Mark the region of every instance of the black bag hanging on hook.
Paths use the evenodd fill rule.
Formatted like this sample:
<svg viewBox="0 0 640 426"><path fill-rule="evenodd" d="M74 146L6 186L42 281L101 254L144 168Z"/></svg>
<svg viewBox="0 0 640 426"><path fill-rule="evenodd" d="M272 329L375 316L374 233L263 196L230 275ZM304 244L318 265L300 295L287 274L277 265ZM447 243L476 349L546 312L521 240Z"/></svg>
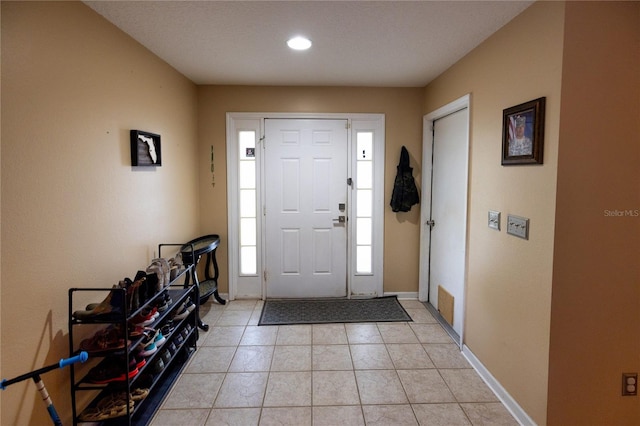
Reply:
<svg viewBox="0 0 640 426"><path fill-rule="evenodd" d="M412 172L412 167L410 167L408 150L403 145L401 149L400 161L397 167L397 172L390 204L392 208L393 212L408 212L414 204L419 204L419 195Z"/></svg>

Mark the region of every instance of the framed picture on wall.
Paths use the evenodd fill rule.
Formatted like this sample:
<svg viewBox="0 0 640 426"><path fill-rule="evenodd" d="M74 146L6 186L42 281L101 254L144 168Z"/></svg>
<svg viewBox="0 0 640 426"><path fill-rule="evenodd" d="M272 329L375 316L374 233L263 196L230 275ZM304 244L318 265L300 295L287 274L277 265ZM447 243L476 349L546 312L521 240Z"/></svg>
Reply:
<svg viewBox="0 0 640 426"><path fill-rule="evenodd" d="M139 130L130 130L131 158L132 166L162 166L161 143L161 139L160 135Z"/></svg>
<svg viewBox="0 0 640 426"><path fill-rule="evenodd" d="M518 165L543 164L544 129L545 113L545 102L546 98L542 97L525 103L508 108L503 111L502 156L502 165Z"/></svg>

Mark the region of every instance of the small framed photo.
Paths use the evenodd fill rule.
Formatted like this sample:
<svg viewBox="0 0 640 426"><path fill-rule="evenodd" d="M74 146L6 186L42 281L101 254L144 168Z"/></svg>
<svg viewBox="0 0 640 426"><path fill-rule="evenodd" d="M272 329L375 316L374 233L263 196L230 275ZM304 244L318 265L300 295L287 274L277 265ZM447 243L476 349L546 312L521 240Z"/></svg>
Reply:
<svg viewBox="0 0 640 426"><path fill-rule="evenodd" d="M545 108L545 102L546 98L543 97L503 110L502 156L501 165L518 165L543 164L543 159Z"/></svg>
<svg viewBox="0 0 640 426"><path fill-rule="evenodd" d="M132 166L162 166L161 139L160 135L139 130L130 130L131 158Z"/></svg>

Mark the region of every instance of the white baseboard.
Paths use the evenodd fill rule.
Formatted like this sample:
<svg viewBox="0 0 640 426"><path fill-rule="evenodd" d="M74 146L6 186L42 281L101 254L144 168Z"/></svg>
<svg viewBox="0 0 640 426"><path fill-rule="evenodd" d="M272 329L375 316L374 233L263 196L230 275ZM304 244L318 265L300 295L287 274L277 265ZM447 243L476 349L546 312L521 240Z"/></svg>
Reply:
<svg viewBox="0 0 640 426"><path fill-rule="evenodd" d="M418 300L418 292L385 292L382 296L396 296L400 300ZM242 300L247 299L257 299L259 300L263 298L259 295L246 295L244 296L236 296L235 300L236 299ZM226 300L230 300L228 293L219 293L220 297ZM365 297L372 297L370 296L362 296Z"/></svg>
<svg viewBox="0 0 640 426"><path fill-rule="evenodd" d="M480 376L508 410L521 425L526 426L535 426L536 424L519 405L489 371L471 351L466 345L463 344L462 353Z"/></svg>
<svg viewBox="0 0 640 426"><path fill-rule="evenodd" d="M400 300L417 300L418 298L418 292L384 292L384 296L394 296L394 295Z"/></svg>

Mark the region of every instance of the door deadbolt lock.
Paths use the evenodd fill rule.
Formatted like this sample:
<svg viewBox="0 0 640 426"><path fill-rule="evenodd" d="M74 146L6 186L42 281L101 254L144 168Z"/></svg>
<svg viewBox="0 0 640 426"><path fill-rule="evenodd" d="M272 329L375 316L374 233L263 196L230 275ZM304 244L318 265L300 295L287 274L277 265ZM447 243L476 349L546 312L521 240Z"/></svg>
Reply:
<svg viewBox="0 0 640 426"><path fill-rule="evenodd" d="M346 221L346 216L342 215L337 218L331 219L335 222L341 223L345 223Z"/></svg>
<svg viewBox="0 0 640 426"><path fill-rule="evenodd" d="M339 203L339 209L341 212L345 211L346 207L346 204L344 203Z"/></svg>

